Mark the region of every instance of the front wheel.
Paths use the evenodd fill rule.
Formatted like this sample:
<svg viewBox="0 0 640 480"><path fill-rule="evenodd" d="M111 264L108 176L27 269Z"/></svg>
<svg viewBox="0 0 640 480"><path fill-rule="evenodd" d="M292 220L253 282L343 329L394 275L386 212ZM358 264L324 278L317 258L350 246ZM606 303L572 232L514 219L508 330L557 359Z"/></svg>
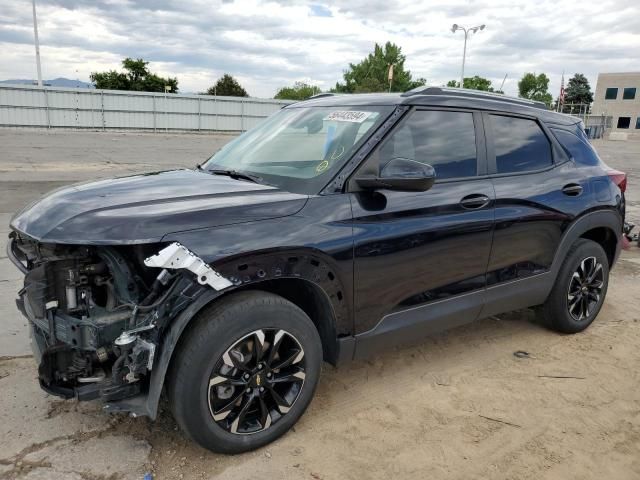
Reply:
<svg viewBox="0 0 640 480"><path fill-rule="evenodd" d="M168 382L169 398L174 416L183 430L203 447L222 453L239 453L260 447L283 435L302 415L312 399L320 374L322 355L321 341L313 323L303 311L286 299L270 293L254 291L234 294L202 312L181 341L174 360Z"/></svg>
<svg viewBox="0 0 640 480"><path fill-rule="evenodd" d="M607 292L609 277L609 266L607 257L602 247L596 242L585 239L580 239L573 244L566 257L556 279L553 289L545 303L540 307L540 313L544 322L554 330L564 333L576 333L584 330L593 322L602 307Z"/></svg>

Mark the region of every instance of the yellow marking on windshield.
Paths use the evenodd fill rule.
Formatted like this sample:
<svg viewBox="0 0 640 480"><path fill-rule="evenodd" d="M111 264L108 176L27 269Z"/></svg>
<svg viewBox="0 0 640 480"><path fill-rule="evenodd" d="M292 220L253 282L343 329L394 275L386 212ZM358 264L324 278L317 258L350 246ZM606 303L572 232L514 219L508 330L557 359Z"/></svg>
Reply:
<svg viewBox="0 0 640 480"><path fill-rule="evenodd" d="M316 172L319 173L321 173L327 169L329 165L329 162L326 160L324 160L318 164L316 168Z"/></svg>

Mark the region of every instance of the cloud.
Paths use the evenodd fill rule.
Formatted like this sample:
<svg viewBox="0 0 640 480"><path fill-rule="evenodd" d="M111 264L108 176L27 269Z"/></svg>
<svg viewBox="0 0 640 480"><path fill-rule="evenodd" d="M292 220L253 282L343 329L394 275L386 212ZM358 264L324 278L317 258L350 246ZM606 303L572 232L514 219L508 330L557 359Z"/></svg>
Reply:
<svg viewBox="0 0 640 480"><path fill-rule="evenodd" d="M547 74L551 79L551 91L556 96L563 70L566 79L575 72L585 73L594 87L598 72L640 70L640 4L634 0L586 2L576 0L535 2L520 0L432 0L428 1L392 0L309 1L299 0L262 1L253 0L38 0L38 13L43 75L48 78L61 76L86 80L92 71L119 68L121 59L127 56L146 58L153 70L163 75L178 76L182 92L203 91L225 72L238 78L253 96L270 97L282 86L303 80L328 89L338 81L349 62L357 62L370 52L375 42L392 41L400 45L407 56L407 66L416 77L427 77L429 84L440 85L459 77L464 34L449 32L452 23L468 26L487 24L485 31L468 35L466 76L484 75L499 87L506 73L505 91L517 94L517 80L527 71ZM0 78L34 78L35 70L31 11L20 2L0 0L0 47L4 53L0 66Z"/></svg>

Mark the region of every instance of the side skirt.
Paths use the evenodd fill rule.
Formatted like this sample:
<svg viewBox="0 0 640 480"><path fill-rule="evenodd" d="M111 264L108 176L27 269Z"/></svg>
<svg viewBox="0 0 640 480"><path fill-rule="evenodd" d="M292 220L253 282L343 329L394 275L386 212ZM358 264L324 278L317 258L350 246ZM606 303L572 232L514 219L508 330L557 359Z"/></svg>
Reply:
<svg viewBox="0 0 640 480"><path fill-rule="evenodd" d="M489 287L486 291L486 300L481 312L479 318L485 318L494 315L507 312L538 305L544 303L552 288L556 277L550 272L546 272L529 277Z"/></svg>
<svg viewBox="0 0 640 480"><path fill-rule="evenodd" d="M362 359L395 346L400 345L415 344L429 335L437 332L469 323L477 319L483 306L485 291L481 290L415 307L386 315L373 329L355 336L355 346L354 359Z"/></svg>
<svg viewBox="0 0 640 480"><path fill-rule="evenodd" d="M353 353L353 360L366 358L395 346L414 344L418 343L426 337L435 333L457 327L489 316L538 305L545 301L552 287L554 278L550 271L531 277L493 286L487 289L457 296L386 315L373 329L349 338L354 338L355 342L341 339L344 346L344 354L340 355L340 363Z"/></svg>

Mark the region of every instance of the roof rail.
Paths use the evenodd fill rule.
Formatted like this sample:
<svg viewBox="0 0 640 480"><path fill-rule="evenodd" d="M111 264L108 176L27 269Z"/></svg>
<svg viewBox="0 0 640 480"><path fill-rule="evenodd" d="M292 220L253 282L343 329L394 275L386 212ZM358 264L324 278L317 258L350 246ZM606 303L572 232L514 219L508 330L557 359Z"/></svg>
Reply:
<svg viewBox="0 0 640 480"><path fill-rule="evenodd" d="M498 93L468 89L455 88L449 87L417 87L400 95L406 97L417 95L446 95L500 101L548 110L547 105L543 102L510 96Z"/></svg>
<svg viewBox="0 0 640 480"><path fill-rule="evenodd" d="M324 92L312 96L307 99L307 100L320 98L330 96L334 96L337 94L329 92Z"/></svg>

